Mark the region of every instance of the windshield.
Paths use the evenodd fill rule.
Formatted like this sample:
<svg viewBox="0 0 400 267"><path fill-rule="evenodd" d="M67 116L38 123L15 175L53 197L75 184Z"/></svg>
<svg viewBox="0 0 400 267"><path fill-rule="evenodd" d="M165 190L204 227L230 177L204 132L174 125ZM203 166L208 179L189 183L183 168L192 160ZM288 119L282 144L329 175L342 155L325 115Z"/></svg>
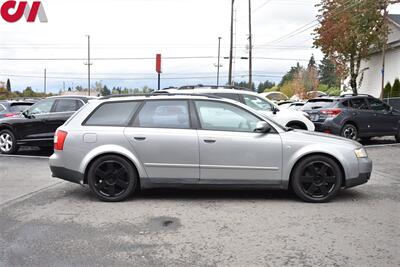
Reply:
<svg viewBox="0 0 400 267"><path fill-rule="evenodd" d="M244 101L246 105L256 110L267 111L272 111L273 109L273 104L272 104L269 102L268 101L256 96L248 94L243 94Z"/></svg>
<svg viewBox="0 0 400 267"><path fill-rule="evenodd" d="M309 100L302 108L302 110L311 110L323 108L330 108L334 106L335 101L332 99L311 99L313 100Z"/></svg>

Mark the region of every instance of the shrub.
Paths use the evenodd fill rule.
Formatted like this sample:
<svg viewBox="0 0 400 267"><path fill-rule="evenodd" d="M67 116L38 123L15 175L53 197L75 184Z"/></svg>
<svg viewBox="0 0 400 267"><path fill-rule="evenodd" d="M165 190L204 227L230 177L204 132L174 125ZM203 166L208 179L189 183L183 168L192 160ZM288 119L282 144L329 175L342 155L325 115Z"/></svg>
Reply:
<svg viewBox="0 0 400 267"><path fill-rule="evenodd" d="M384 88L383 97L383 98L387 98L391 97L392 93L392 87L389 81Z"/></svg>

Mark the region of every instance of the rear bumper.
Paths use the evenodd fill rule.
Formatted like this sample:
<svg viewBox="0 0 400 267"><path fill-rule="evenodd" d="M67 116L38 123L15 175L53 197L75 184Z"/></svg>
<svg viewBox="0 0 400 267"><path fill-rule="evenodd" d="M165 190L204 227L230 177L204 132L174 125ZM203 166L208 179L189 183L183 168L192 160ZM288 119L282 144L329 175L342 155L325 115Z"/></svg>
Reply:
<svg viewBox="0 0 400 267"><path fill-rule="evenodd" d="M50 166L51 172L52 172L52 176L58 178L71 182L81 184L83 184L84 175L82 173L62 167Z"/></svg>
<svg viewBox="0 0 400 267"><path fill-rule="evenodd" d="M326 120L323 122L314 122L315 128L315 130L319 132L323 132L332 134L337 135L341 135L341 132L342 126L333 122L332 120Z"/></svg>

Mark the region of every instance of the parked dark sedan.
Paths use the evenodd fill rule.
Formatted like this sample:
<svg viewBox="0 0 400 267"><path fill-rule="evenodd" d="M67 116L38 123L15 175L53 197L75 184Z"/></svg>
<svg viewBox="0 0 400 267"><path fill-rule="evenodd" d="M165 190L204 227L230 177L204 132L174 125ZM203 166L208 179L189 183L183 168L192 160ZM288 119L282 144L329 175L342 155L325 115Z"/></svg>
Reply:
<svg viewBox="0 0 400 267"><path fill-rule="evenodd" d="M311 99L301 109L309 114L316 127L316 131L340 135L350 139L356 140L360 138L365 141L372 137L379 136L395 136L397 142L400 142L400 111L397 110L380 100L368 95L345 95L341 97L326 97Z"/></svg>
<svg viewBox="0 0 400 267"><path fill-rule="evenodd" d="M91 98L82 96L63 96L59 97L52 97L44 99L36 103L19 115L7 118L0 119L0 153L7 154L12 154L18 151L19 146L25 145L29 146L52 147L53 143L54 134L57 128L66 122L66 120L70 117L87 102Z"/></svg>
<svg viewBox="0 0 400 267"><path fill-rule="evenodd" d="M19 114L30 107L30 106L34 104L33 102L25 101L0 101L0 118L11 117Z"/></svg>

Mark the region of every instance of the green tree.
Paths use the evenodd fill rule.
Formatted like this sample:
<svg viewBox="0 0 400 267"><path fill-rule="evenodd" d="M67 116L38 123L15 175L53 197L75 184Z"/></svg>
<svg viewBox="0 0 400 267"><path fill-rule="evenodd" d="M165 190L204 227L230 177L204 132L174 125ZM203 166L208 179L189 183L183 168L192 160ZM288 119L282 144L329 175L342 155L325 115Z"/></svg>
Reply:
<svg viewBox="0 0 400 267"><path fill-rule="evenodd" d="M280 81L279 86L283 86L286 83L294 80L296 76L299 72L304 70L304 68L297 62L296 66L292 66L290 70L283 76L281 82Z"/></svg>
<svg viewBox="0 0 400 267"><path fill-rule="evenodd" d="M24 97L35 97L36 95L36 94L29 85L23 92L24 93L22 93Z"/></svg>
<svg viewBox="0 0 400 267"><path fill-rule="evenodd" d="M239 82L234 82L233 85L239 87L249 88L249 83L245 81L241 81ZM252 87L252 91L255 91L255 85L253 82Z"/></svg>
<svg viewBox="0 0 400 267"><path fill-rule="evenodd" d="M316 91L318 87L319 83L318 76L318 69L315 60L314 55L312 55L310 59L306 70L304 73L304 83L305 91L309 92L310 91Z"/></svg>
<svg viewBox="0 0 400 267"><path fill-rule="evenodd" d="M397 79L395 79L392 89L392 97L400 97L400 81L397 77Z"/></svg>
<svg viewBox="0 0 400 267"><path fill-rule="evenodd" d="M9 92L13 91L11 90L11 86L10 79L7 79L6 88L8 92Z"/></svg>
<svg viewBox="0 0 400 267"><path fill-rule="evenodd" d="M321 0L319 7L319 14L317 18L320 23L315 32L314 45L322 50L323 53L333 60L339 72L344 77L350 77L350 85L354 93L357 94L357 79L360 73L360 67L363 59L368 59L371 47L382 47L387 38L388 32L388 28L383 14L391 0L354 0L350 1L346 0Z"/></svg>
<svg viewBox="0 0 400 267"><path fill-rule="evenodd" d="M111 92L105 84L103 87L103 88L100 89L100 94L103 96L107 96L111 94Z"/></svg>
<svg viewBox="0 0 400 267"><path fill-rule="evenodd" d="M391 97L392 93L392 87L389 81L384 88L383 97L383 98L387 98Z"/></svg>
<svg viewBox="0 0 400 267"><path fill-rule="evenodd" d="M262 82L258 85L257 90L258 93L262 93L263 92L267 89L273 88L275 85L275 83L274 82L270 82L269 80L264 81L266 82Z"/></svg>
<svg viewBox="0 0 400 267"><path fill-rule="evenodd" d="M338 77L336 67L334 63L329 58L326 54L319 65L319 79L321 84L325 84L329 87L340 87L340 78Z"/></svg>

